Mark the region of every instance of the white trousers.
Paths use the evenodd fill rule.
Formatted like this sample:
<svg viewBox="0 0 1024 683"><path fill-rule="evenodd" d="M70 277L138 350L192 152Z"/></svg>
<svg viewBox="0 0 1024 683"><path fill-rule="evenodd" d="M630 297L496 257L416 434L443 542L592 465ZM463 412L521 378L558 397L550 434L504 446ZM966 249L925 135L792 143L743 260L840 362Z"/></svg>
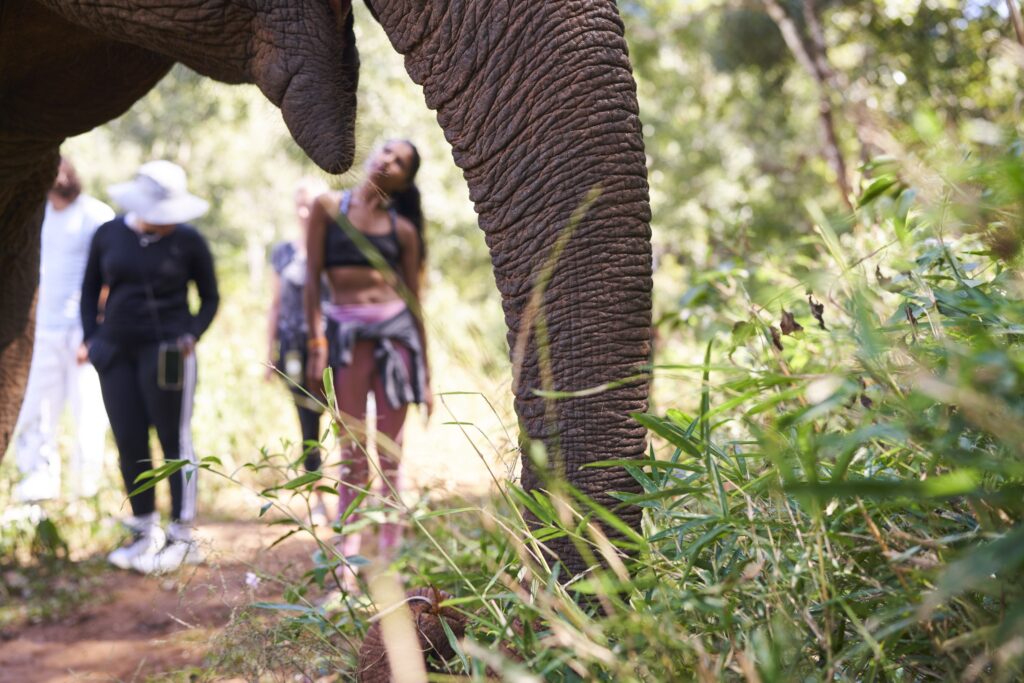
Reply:
<svg viewBox="0 0 1024 683"><path fill-rule="evenodd" d="M82 339L82 329L73 327L65 330L37 329L25 398L16 427L16 463L23 478L14 491L16 499L23 501L52 499L60 496L61 458L58 450L57 433L61 417L66 406L70 408L75 430L74 447L69 460L72 494L87 497L97 494L102 473L105 441L108 422L101 395L97 373L90 363L77 364L77 352Z"/></svg>

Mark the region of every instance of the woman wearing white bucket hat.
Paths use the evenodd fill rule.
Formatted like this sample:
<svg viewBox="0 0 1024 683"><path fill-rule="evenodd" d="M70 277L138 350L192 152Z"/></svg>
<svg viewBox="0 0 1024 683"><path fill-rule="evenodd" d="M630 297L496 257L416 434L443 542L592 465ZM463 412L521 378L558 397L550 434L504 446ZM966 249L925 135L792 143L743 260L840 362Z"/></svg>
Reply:
<svg viewBox="0 0 1024 683"><path fill-rule="evenodd" d="M90 359L98 372L106 408L119 452L120 466L128 493L137 487L136 477L152 467L150 460L149 427L155 426L166 462L181 460L187 464L169 476L172 503L171 522L166 532L160 527L153 488L129 496L133 516L125 522L134 535L124 546L113 551L107 559L116 566L148 573L162 573L203 559L191 533L196 510L197 484L196 457L192 448L190 423L196 378L195 343L212 321L219 299L212 257L204 237L187 222L205 214L209 203L188 192L184 169L168 161L152 161L141 166L133 180L108 187L109 195L128 212L98 228L92 242L81 298L83 332ZM189 282L196 284L201 304L194 315L188 305ZM100 296L104 285L109 290L100 316Z"/></svg>

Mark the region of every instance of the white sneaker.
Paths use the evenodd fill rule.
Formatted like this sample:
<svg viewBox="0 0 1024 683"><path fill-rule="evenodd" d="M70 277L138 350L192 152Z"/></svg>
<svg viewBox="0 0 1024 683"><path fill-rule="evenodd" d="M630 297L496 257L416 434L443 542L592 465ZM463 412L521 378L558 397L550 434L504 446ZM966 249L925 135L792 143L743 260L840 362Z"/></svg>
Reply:
<svg viewBox="0 0 1024 683"><path fill-rule="evenodd" d="M128 543L110 553L107 558L110 563L121 569L128 569L132 567L134 560L140 557L156 555L166 544L166 537L164 532L157 523L155 518L151 520L147 519L132 518L124 523L132 532L132 538Z"/></svg>
<svg viewBox="0 0 1024 683"><path fill-rule="evenodd" d="M175 540L171 539L158 552L149 554L140 554L131 561L131 568L138 572L145 574L158 575L174 571L185 565L198 565L204 561L203 554L194 540Z"/></svg>

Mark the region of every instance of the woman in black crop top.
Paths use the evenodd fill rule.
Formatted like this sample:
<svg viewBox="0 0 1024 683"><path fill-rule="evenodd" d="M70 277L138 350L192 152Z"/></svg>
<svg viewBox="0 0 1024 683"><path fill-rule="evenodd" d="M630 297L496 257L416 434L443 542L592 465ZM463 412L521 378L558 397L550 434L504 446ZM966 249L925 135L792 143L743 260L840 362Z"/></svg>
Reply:
<svg viewBox="0 0 1024 683"><path fill-rule="evenodd" d="M403 424L409 403L423 403L429 415L432 404L420 295L424 258L423 220L415 177L421 161L417 150L410 142L393 140L386 143L367 160L365 181L349 192L323 194L313 205L308 234L305 303L308 330L321 330L321 313L327 316L325 336L309 338L308 385L321 387L324 367L332 366L342 435L339 515L344 514L358 495L370 485L370 469L366 451L366 407L369 391L374 393L377 417L377 447L384 498L394 501L401 488L400 465ZM401 540L401 524L391 518L379 528L379 549L386 557ZM359 554L361 540L359 532L343 534L338 543L342 558ZM343 558L338 576L352 588L355 576ZM320 308L320 281L325 271L330 303ZM342 523L349 527L359 515L351 513Z"/></svg>

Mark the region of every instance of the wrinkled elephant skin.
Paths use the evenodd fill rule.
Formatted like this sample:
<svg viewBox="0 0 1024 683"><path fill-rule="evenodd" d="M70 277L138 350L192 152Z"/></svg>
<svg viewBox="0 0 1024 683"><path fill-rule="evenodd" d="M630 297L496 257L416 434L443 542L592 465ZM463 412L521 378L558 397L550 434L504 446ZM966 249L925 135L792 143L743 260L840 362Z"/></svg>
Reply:
<svg viewBox="0 0 1024 683"><path fill-rule="evenodd" d="M603 503L611 503L610 491L636 491L637 486L622 469L580 469L593 460L643 457L645 432L628 415L645 408L648 385L637 369L649 361L651 260L645 159L635 90L620 18L613 0L370 0L370 7L434 110L466 178L487 239L502 299L516 375L514 389L524 437L545 442L551 467ZM255 83L280 108L294 137L319 165L336 173L351 165L357 62L348 0L293 2L188 2L137 0L93 4L51 0L6 0L0 7L0 269L0 291L5 292L0 313L0 367L27 368L40 204L53 174L58 143L123 112L177 61L222 81ZM55 61L42 45L70 45L62 61L85 62L86 83L62 101L54 90L31 85L27 74ZM6 445L25 374L0 371L0 450ZM540 398L537 391L579 392L606 383L613 389L553 400ZM569 545L553 543L553 551L575 570L583 568ZM523 479L528 488L543 484L535 464L525 461ZM579 222L569 221L593 189L597 196ZM537 301L533 291L553 262L550 281ZM50 32L47 42L20 39L20 35ZM629 510L625 519L636 526L640 511ZM54 72L50 84L68 79Z"/></svg>

